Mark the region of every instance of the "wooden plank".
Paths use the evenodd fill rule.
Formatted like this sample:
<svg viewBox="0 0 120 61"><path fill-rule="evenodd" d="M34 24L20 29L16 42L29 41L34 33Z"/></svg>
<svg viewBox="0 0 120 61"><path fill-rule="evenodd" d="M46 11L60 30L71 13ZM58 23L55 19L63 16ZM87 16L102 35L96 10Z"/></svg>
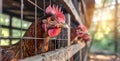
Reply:
<svg viewBox="0 0 120 61"><path fill-rule="evenodd" d="M19 61L65 61L69 59L71 58L69 57L71 57L85 46L85 44L83 43L80 44L77 44L63 48L55 50L56 51L53 51L39 55L34 56L32 57L26 58L22 60Z"/></svg>
<svg viewBox="0 0 120 61"><path fill-rule="evenodd" d="M66 6L68 10L70 10L72 14L79 24L83 24L82 21L82 19L81 19L79 14L76 9L73 3L72 4L72 0L61 0L62 3L66 5L64 6Z"/></svg>
<svg viewBox="0 0 120 61"><path fill-rule="evenodd" d="M82 14L84 19L85 24L84 22L85 25L86 23L86 27L89 22L88 21L88 17L87 8L84 0L81 0L81 1L83 8L82 7L84 14Z"/></svg>

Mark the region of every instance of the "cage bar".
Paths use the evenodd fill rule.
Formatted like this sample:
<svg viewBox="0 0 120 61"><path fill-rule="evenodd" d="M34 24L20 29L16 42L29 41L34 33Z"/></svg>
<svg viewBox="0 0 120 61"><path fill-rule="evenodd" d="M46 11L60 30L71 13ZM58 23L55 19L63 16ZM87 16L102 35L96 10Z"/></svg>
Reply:
<svg viewBox="0 0 120 61"><path fill-rule="evenodd" d="M3 4L2 6L3 2L4 1L0 0L0 14L2 14L2 10Z"/></svg>
<svg viewBox="0 0 120 61"><path fill-rule="evenodd" d="M2 10L3 6L3 4L2 6L3 2L4 1L0 0L0 18L1 18L2 14ZM1 38L0 40L0 45L1 43ZM0 23L0 27L1 29L1 25ZM1 53L0 52L0 54L1 54ZM1 20L1 19L0 19L0 20Z"/></svg>
<svg viewBox="0 0 120 61"><path fill-rule="evenodd" d="M68 46L70 46L70 28L68 28ZM68 17L67 21L68 19L68 25L70 26L71 21L70 17L71 18L70 14L67 14L67 19Z"/></svg>
<svg viewBox="0 0 120 61"><path fill-rule="evenodd" d="M21 25L20 36L22 39L22 25L23 21L22 23L23 18L23 14L24 4L24 0L21 0ZM20 45L21 47L20 48L21 58L23 58L23 53L22 42L24 41L20 41L21 44ZM21 38L20 40L22 40Z"/></svg>
<svg viewBox="0 0 120 61"><path fill-rule="evenodd" d="M37 37L37 7L35 5L35 38L38 38ZM34 46L35 50L35 55L37 55L37 40L35 39L35 48ZM37 5L37 0L35 0L35 4Z"/></svg>

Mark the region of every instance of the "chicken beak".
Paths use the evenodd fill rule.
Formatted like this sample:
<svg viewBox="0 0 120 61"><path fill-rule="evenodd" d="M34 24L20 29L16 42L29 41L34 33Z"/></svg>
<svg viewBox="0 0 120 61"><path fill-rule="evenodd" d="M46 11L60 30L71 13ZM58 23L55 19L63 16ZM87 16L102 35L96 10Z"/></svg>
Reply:
<svg viewBox="0 0 120 61"><path fill-rule="evenodd" d="M60 23L59 27L60 25L60 28L69 28L68 24L62 23Z"/></svg>

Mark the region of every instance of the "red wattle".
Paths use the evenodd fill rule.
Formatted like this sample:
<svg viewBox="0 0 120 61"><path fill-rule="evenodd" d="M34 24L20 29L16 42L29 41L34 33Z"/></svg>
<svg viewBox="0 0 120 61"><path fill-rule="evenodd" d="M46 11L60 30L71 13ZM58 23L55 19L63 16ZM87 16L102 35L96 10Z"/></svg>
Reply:
<svg viewBox="0 0 120 61"><path fill-rule="evenodd" d="M62 28L56 28L48 30L48 34L50 37L54 37L58 35L60 33L61 29Z"/></svg>

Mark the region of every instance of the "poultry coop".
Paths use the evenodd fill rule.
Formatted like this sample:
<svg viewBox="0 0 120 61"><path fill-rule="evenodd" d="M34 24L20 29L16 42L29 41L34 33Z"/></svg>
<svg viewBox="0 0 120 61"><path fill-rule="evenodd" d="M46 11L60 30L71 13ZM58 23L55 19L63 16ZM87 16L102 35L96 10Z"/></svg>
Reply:
<svg viewBox="0 0 120 61"><path fill-rule="evenodd" d="M77 29L78 25L85 25L88 29L90 26L94 5L94 1L82 0L41 0L0 0L0 22L1 20L0 27L1 28L0 31L2 32L0 36L0 57L0 61L7 61L11 60L16 61L20 60L21 61L87 61L87 52L89 43L86 44L82 42L83 43L77 44L71 44L71 39L73 40L71 36L72 33L73 35L71 28L75 29L73 30ZM56 8L61 16L60 17L64 15L65 19L65 24L62 23L62 26L61 24L57 23L60 28L58 29L60 29L59 35L58 35L54 37L50 37L46 36L47 32L46 34L44 30L42 30L41 22L41 18L46 19L46 17L50 17L52 15L47 15L46 10L50 11L50 9L45 8L51 5L52 7L51 7L52 9ZM3 21L5 21L8 23L3 24L2 20ZM63 25L67 24L69 26L65 27L63 26ZM46 22L42 20L44 24L45 23L46 25ZM55 28L54 27L54 26L50 28L51 29ZM55 7L53 6L52 5L55 5ZM8 35L6 35L7 33L8 32ZM7 28L8 31L6 31ZM92 5L90 4L93 3ZM49 33L52 34L54 33ZM5 30L3 30L4 28ZM6 19L7 18L9 19ZM25 24L26 23L28 24ZM61 28L60 26L61 25ZM17 30L19 31L16 31ZM43 49L44 48L46 49Z"/></svg>

